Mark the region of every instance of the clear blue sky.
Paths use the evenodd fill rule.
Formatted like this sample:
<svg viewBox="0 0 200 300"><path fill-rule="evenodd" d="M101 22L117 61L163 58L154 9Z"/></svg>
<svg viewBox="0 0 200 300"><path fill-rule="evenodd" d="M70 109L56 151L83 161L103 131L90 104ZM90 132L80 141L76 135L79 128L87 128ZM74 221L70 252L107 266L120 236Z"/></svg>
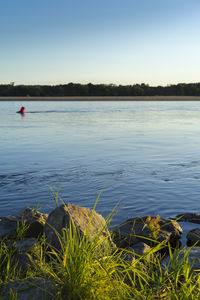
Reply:
<svg viewBox="0 0 200 300"><path fill-rule="evenodd" d="M152 85L164 85L182 82L200 82L200 0L0 0L0 83L8 83L13 81L17 84L53 84L73 82L88 83L111 83L120 84L148 83Z"/></svg>

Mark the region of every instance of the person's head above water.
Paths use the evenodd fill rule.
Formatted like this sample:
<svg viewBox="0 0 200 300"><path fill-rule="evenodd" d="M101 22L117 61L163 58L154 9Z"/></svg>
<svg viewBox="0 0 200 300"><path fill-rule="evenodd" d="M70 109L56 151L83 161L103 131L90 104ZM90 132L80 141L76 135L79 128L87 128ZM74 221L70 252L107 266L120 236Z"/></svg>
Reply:
<svg viewBox="0 0 200 300"><path fill-rule="evenodd" d="M24 113L26 108L22 106L20 110L17 112L23 114Z"/></svg>

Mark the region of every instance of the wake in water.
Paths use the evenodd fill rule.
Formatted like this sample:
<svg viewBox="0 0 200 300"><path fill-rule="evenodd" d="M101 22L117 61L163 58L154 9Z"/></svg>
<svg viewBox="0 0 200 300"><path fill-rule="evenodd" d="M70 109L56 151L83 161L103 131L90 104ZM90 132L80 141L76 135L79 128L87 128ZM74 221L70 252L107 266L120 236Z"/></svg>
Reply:
<svg viewBox="0 0 200 300"><path fill-rule="evenodd" d="M45 110L41 111L41 110L39 111L26 111L26 114L28 113L31 114L29 113L34 114L38 114L53 113L69 113L74 112L83 113L88 111L72 110L74 111L64 110ZM24 115L25 113L26 108L23 105L18 112L17 110L17 113L21 113L19 114Z"/></svg>
<svg viewBox="0 0 200 300"><path fill-rule="evenodd" d="M71 110L62 111L64 110L61 111L57 110L47 110L43 111L29 111L25 113L38 114L53 113L87 113L88 111L73 110L69 111Z"/></svg>

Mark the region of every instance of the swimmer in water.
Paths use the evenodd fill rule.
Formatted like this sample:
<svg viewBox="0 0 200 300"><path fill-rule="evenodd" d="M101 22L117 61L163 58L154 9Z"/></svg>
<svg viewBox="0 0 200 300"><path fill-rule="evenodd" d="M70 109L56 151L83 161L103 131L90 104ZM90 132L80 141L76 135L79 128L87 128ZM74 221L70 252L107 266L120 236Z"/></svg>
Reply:
<svg viewBox="0 0 200 300"><path fill-rule="evenodd" d="M20 110L16 112L19 113L24 114L25 112L25 110L26 108L22 106Z"/></svg>

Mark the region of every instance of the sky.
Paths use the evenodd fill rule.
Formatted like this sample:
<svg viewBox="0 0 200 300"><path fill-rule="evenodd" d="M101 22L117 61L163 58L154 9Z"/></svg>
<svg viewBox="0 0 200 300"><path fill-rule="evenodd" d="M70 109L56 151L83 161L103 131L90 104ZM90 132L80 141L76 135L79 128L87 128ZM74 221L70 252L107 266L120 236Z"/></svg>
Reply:
<svg viewBox="0 0 200 300"><path fill-rule="evenodd" d="M63 84L71 82L82 83L127 84L144 83L152 85L165 85L183 82L200 82L200 0L195 0L0 0L0 84L15 82L15 84Z"/></svg>

